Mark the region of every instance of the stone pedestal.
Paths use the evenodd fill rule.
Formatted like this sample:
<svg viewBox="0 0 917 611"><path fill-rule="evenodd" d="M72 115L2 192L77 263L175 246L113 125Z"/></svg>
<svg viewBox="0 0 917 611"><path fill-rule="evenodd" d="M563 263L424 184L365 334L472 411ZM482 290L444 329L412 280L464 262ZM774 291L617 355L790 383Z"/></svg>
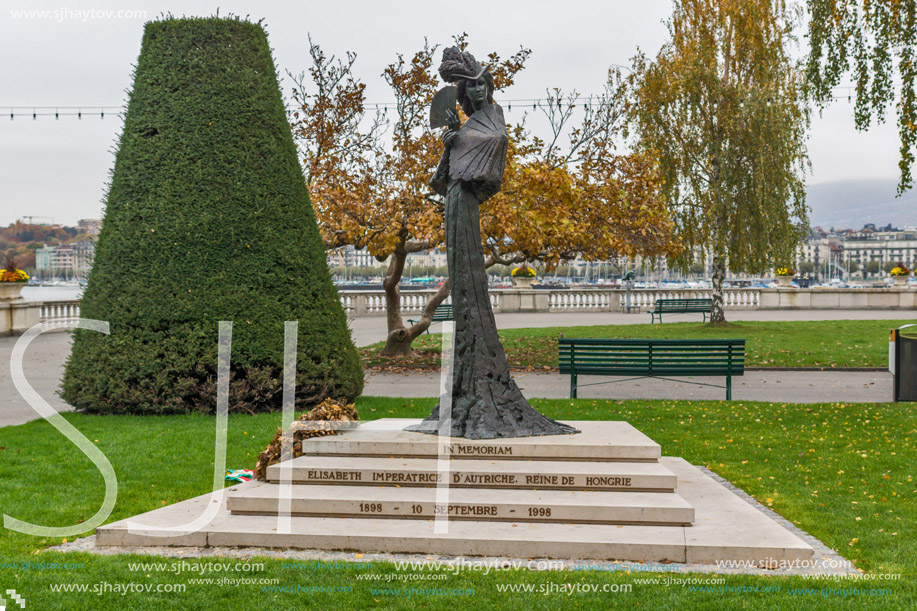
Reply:
<svg viewBox="0 0 917 611"><path fill-rule="evenodd" d="M97 529L97 546L239 546L433 554L709 563L724 559L759 562L803 560L813 556L812 547L682 459L661 457L660 446L625 422L578 421L565 423L584 432L574 435L474 441L456 438L439 438L402 430L419 420L381 419L335 436L304 440L302 457L269 467L266 482L249 482L230 489L214 521L195 533L165 532L165 538L144 530L129 532L124 520ZM131 518L134 523L159 527L184 524L207 508L209 494ZM288 508L290 518L280 519L282 509Z"/></svg>
<svg viewBox="0 0 917 611"><path fill-rule="evenodd" d="M23 333L30 328L40 322L41 318L41 302L36 302L26 301L21 299L10 300L0 300L0 335L15 335Z"/></svg>
<svg viewBox="0 0 917 611"><path fill-rule="evenodd" d="M0 282L0 302L6 302L14 300L21 300L22 298L20 295L23 288L28 285L28 282Z"/></svg>
<svg viewBox="0 0 917 611"><path fill-rule="evenodd" d="M500 296L500 307L499 311L502 313L519 312L545 312L549 311L550 307L549 303L550 297L549 291L543 291L532 289L519 289L510 291L503 291Z"/></svg>

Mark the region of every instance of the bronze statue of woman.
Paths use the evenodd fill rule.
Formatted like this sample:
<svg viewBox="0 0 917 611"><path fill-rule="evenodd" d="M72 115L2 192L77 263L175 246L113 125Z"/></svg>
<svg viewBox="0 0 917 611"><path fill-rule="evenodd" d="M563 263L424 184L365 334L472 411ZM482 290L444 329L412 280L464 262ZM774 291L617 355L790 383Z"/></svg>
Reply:
<svg viewBox="0 0 917 611"><path fill-rule="evenodd" d="M451 402L451 435L473 439L578 433L576 429L547 418L529 404L512 378L503 347L499 339L489 296L480 230L479 205L500 191L505 166L508 138L502 108L493 101L493 79L487 68L475 60L471 54L453 47L445 49L439 72L444 81L456 84L438 93L431 109L431 126L447 125L442 138L446 150L430 184L445 200L446 250L455 325ZM439 433L439 409L438 405L429 418L407 430ZM456 100L469 118L462 126L455 110Z"/></svg>

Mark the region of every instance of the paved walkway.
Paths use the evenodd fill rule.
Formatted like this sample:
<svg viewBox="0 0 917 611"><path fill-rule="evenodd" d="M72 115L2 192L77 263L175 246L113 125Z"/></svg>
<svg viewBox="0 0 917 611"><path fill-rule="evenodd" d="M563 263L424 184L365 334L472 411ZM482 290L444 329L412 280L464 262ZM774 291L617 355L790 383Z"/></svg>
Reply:
<svg viewBox="0 0 917 611"><path fill-rule="evenodd" d="M650 323L649 313L629 314L614 312L571 312L567 313L508 313L495 315L498 328L538 328L560 326L588 326L599 325L644 324ZM914 319L917 323L917 312L906 310L727 310L726 317L728 321L851 320ZM364 346L384 340L386 336L385 317L379 316L351 318L349 322L357 346ZM671 315L671 322L698 322L702 320L701 315ZM439 326L435 325L433 331L438 331Z"/></svg>
<svg viewBox="0 0 917 611"><path fill-rule="evenodd" d="M828 402L892 402L892 376L887 372L813 371L747 371L743 377L733 378L733 400L803 403ZM578 387L578 398L617 399L650 399L725 400L725 389L656 379L643 379L630 381ZM367 374L363 394L369 396L413 397L438 397L440 385L439 371L421 373L397 373L371 372ZM548 372L529 373L514 372L514 377L526 397L560 399L569 397L569 376ZM602 376L580 376L580 384L588 384L613 381L614 378ZM694 378L700 383L725 385L725 378Z"/></svg>
<svg viewBox="0 0 917 611"><path fill-rule="evenodd" d="M35 338L30 345L24 357L23 367L27 380L38 393L58 411L71 411L72 407L67 404L55 394L63 373L63 366L70 351L70 337L69 333L55 332L41 335ZM10 362L12 350L19 337L1 337L0 342L0 427L23 423L39 417L19 394L13 385L10 372Z"/></svg>
<svg viewBox="0 0 917 611"><path fill-rule="evenodd" d="M891 378L887 372L781 372L747 372L745 376L734 381L734 399L741 400L804 402L833 401L868 402L891 401ZM70 336L66 333L55 332L41 335L34 339L25 356L24 369L30 383L58 412L73 409L56 396L56 392L70 347ZM656 380L639 381L582 387L578 396L585 398L723 399L725 390ZM496 314L498 328L508 328L647 323L648 314L583 313L522 314ZM914 312L887 310L806 310L772 311L727 311L728 320L831 320L854 319L906 319L916 317ZM438 373L417 373L408 375L371 373L367 377L365 394L385 396L435 396L438 392ZM38 416L12 386L9 367L10 356L17 337L0 337L0 427L26 422ZM518 373L517 379L529 397L564 398L569 396L568 378L554 373ZM383 340L386 334L384 317L362 317L349 320L356 345L361 346ZM673 317L673 322L696 320L696 316ZM583 378L583 382L599 382L604 378ZM719 379L705 379L701 381L719 384Z"/></svg>

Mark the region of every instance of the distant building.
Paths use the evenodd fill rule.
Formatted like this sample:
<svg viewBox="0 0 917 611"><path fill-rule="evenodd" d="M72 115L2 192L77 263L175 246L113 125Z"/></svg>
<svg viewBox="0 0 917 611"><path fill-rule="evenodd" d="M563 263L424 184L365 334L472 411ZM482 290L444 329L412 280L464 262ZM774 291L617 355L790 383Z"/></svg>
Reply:
<svg viewBox="0 0 917 611"><path fill-rule="evenodd" d="M832 231L826 231L819 227L813 227L806 238L799 246L795 264L798 271L802 262L812 263L816 272L827 272L829 276L833 275L830 270L844 261L843 255L844 249L842 239Z"/></svg>
<svg viewBox="0 0 917 611"><path fill-rule="evenodd" d="M413 253L411 253L407 256L406 265L413 266L441 267L447 267L447 256L444 250L440 249L431 249Z"/></svg>
<svg viewBox="0 0 917 611"><path fill-rule="evenodd" d="M82 233L85 233L91 236L96 236L101 232L102 221L97 219L82 219L78 221L78 227Z"/></svg>
<svg viewBox="0 0 917 611"><path fill-rule="evenodd" d="M54 276L85 276L91 267L96 243L92 240L82 240L73 244L54 246L45 245L40 249L36 250L36 268L41 272Z"/></svg>
<svg viewBox="0 0 917 611"><path fill-rule="evenodd" d="M882 269L888 264L902 262L908 267L912 269L917 265L917 228L874 230L865 227L863 230L849 234L843 241L843 256L845 261L849 260L864 266L871 261L877 261Z"/></svg>
<svg viewBox="0 0 917 611"><path fill-rule="evenodd" d="M869 223L859 230L844 229L840 230L831 229L826 231L819 227L813 228L806 239L800 245L797 251L797 268L803 261L813 263L817 274L833 276L838 273L842 276L846 276L845 270L852 268L851 263L865 275L865 267L871 262L877 262L883 276L885 267L901 262L913 269L917 264L917 228L898 229L891 226L876 228L875 224Z"/></svg>
<svg viewBox="0 0 917 611"><path fill-rule="evenodd" d="M388 265L388 259L380 262L366 250L356 249L352 246L347 246L331 250L326 252L327 262L330 267L384 267ZM406 260L406 266L424 266L443 267L447 265L445 251L441 249L431 249L408 254Z"/></svg>
<svg viewBox="0 0 917 611"><path fill-rule="evenodd" d="M327 251L326 256L329 267L379 267L385 265L376 260L368 251L360 249L356 249L351 245Z"/></svg>
<svg viewBox="0 0 917 611"><path fill-rule="evenodd" d="M57 247L50 247L44 244L43 247L35 251L36 259L36 268L40 271L50 271L52 268L52 255Z"/></svg>

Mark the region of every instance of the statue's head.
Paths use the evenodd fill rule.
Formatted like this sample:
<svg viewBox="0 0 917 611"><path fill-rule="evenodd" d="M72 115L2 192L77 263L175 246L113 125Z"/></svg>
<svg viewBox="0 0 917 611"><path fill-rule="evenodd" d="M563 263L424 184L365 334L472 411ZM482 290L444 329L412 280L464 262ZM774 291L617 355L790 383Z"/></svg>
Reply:
<svg viewBox="0 0 917 611"><path fill-rule="evenodd" d="M479 107L485 103L492 104L493 100L494 85L492 75L486 71L476 79L461 79L456 83L458 91L457 96L458 101L466 115L471 116L475 107Z"/></svg>
<svg viewBox="0 0 917 611"><path fill-rule="evenodd" d="M474 108L487 103L493 103L494 82L488 67L480 63L469 53L461 50L457 47L449 47L444 50L442 63L439 68L439 73L445 82L454 83L457 87L457 99L466 115L470 116L474 112Z"/></svg>

